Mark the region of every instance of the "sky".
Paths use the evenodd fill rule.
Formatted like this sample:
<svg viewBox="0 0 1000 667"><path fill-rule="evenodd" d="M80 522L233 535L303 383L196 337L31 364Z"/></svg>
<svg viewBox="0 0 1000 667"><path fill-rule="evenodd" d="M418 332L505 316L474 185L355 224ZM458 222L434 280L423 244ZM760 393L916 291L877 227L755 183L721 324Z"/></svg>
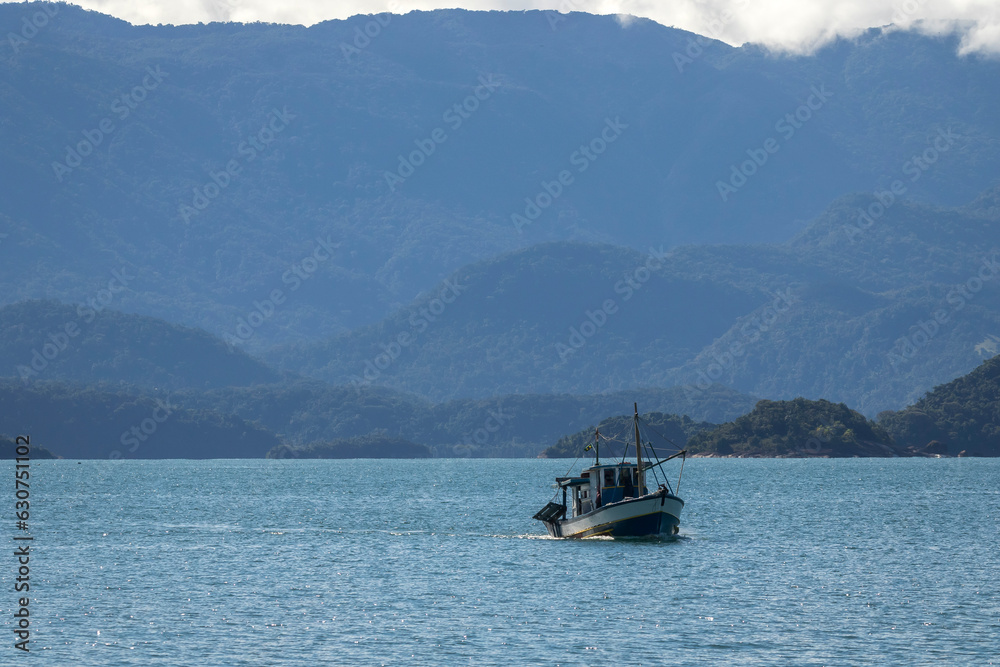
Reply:
<svg viewBox="0 0 1000 667"><path fill-rule="evenodd" d="M537 9L565 12L578 11L599 14L645 17L666 25L688 30L735 45L750 42L761 43L774 50L808 54L838 36L853 37L868 28L892 25L931 33L956 32L963 36L959 52L1000 55L1000 0L459 0L284 0L177 0L167 3L157 0L74 0L83 6L139 24L175 24L217 21L257 21L311 25L324 20L345 18L358 14L399 13L459 6L471 10L514 10Z"/></svg>

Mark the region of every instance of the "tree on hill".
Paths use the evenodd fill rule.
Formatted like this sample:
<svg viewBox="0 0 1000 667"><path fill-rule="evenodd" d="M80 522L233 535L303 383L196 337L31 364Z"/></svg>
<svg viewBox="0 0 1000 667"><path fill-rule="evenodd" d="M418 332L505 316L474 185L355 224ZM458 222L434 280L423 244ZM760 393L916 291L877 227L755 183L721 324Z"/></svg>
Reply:
<svg viewBox="0 0 1000 667"><path fill-rule="evenodd" d="M761 400L751 412L713 430L696 434L688 444L688 450L693 454L754 457L797 457L820 456L828 457L879 456L890 456L903 454L883 428L843 404L837 404L824 400L813 401L801 398L790 401Z"/></svg>

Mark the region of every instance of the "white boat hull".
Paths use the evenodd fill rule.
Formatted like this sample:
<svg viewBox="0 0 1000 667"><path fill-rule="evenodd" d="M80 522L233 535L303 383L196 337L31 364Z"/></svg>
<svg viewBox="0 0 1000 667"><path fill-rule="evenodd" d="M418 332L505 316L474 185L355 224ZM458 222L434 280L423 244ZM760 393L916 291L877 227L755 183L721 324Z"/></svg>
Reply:
<svg viewBox="0 0 1000 667"><path fill-rule="evenodd" d="M549 534L554 537L580 538L596 536L627 537L660 536L671 536L677 533L682 509L684 504L683 500L664 491L659 491L640 498L626 500L604 506L580 516L561 520L544 522Z"/></svg>

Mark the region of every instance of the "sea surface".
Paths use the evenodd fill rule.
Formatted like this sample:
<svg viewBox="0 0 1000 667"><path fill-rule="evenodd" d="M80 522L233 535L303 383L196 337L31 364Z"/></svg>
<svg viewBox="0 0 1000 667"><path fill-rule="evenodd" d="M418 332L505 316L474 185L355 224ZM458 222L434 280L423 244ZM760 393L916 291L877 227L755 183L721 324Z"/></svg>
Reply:
<svg viewBox="0 0 1000 667"><path fill-rule="evenodd" d="M103 665L719 665L996 664L1000 659L1000 459L690 460L685 467L679 495L686 500L679 540L552 540L531 516L553 496L552 479L567 472L569 460L406 460L35 461L31 463L31 656L13 648L15 564L11 546L0 559L2 637L0 664ZM0 498L4 543L14 545L14 463L4 462Z"/></svg>

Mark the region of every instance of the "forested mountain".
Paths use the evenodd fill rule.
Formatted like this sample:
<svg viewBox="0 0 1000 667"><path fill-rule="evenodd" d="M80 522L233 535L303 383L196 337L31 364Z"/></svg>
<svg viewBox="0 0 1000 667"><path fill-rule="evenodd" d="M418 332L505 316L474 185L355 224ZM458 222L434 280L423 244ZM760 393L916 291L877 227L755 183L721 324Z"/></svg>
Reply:
<svg viewBox="0 0 1000 667"><path fill-rule="evenodd" d="M647 254L612 246L565 243L542 244L465 267L383 322L317 343L278 347L267 356L275 365L334 383L379 384L437 399L528 392L601 392L639 386L681 386L694 396L715 381L752 395L781 399L802 396L843 401L872 416L884 409L905 406L931 387L969 371L996 351L1000 336L1000 220L987 203L995 189L960 210L894 200L870 225L858 217L882 205L877 196L863 195L842 197L793 240L780 245L690 246Z"/></svg>
<svg viewBox="0 0 1000 667"><path fill-rule="evenodd" d="M625 248L567 243L543 244L464 268L420 299L380 323L321 343L296 346L271 354L270 359L288 369L337 384L388 385L443 401L465 396L483 397L507 393L597 393L646 386L667 386L665 372L695 356L706 343L723 334L750 304L761 304L773 297L757 287L736 288L709 277L692 277L662 268L662 261Z"/></svg>
<svg viewBox="0 0 1000 667"><path fill-rule="evenodd" d="M181 405L255 420L293 447L377 433L430 446L437 456L535 456L563 436L602 421L607 415L619 413L634 403L660 412L693 415L693 419L719 422L742 415L754 406L756 400L716 385L693 397L680 388L635 390L588 396L560 395L505 395L484 399L461 399L435 404L416 396L375 387L333 387L320 382L304 380L280 385L177 393L173 399Z"/></svg>
<svg viewBox="0 0 1000 667"><path fill-rule="evenodd" d="M0 380L0 433L29 435L33 445L39 445L65 458L258 458L280 443L274 435L257 425L236 417L205 410L189 410L178 405L167 392L157 396L142 396L110 390L41 381L28 386L18 381Z"/></svg>
<svg viewBox="0 0 1000 667"><path fill-rule="evenodd" d="M210 388L277 382L279 374L258 360L202 331L178 326L155 318L127 314L85 302L75 306L49 301L28 301L0 308L0 377L13 376L25 381L63 380L78 383L108 383L169 390L184 388Z"/></svg>
<svg viewBox="0 0 1000 667"><path fill-rule="evenodd" d="M0 417L11 434L31 426L65 444L74 424L86 425L87 437L56 454L97 456L165 392L183 402L182 417L164 423L174 438L214 437L217 451L258 457L278 444L305 445L378 434L428 445L438 455L530 454L631 404L700 421L723 421L747 412L755 397L831 399L870 415L911 404L929 388L960 376L1000 350L1000 115L1000 60L957 55L957 38L875 29L805 57L777 56L752 45L735 48L648 21L569 13L554 30L545 12L432 11L325 22L311 27L264 24L136 26L71 5L0 4L0 24L18 27L30 12L48 10L46 26L8 40L0 67L0 377L8 377ZM190 450L142 446L143 457ZM968 437L944 428L951 442Z"/></svg>
<svg viewBox="0 0 1000 667"><path fill-rule="evenodd" d="M543 395L500 396L489 400L460 400L436 405L418 397L380 388L332 387L316 381L301 380L282 384L212 390L130 392L106 386L83 386L56 382L0 380L0 434L31 436L33 452L42 446L65 458L257 458L284 444L303 457L342 457L353 451L367 457L374 452L420 454L425 446L438 457L532 457L567 432L575 431L635 402L666 410L712 416L717 421L736 417L752 407L754 400L716 385L696 402L689 401L682 390L642 390L595 396ZM405 442L420 443L414 450Z"/></svg>
<svg viewBox="0 0 1000 667"><path fill-rule="evenodd" d="M72 304L94 299L122 267L135 268L127 289L113 295L113 307L200 328L258 350L277 342L306 341L378 321L463 266L544 241L592 241L645 249L709 242L782 242L844 193L883 190L899 179L907 197L956 206L990 186L1000 170L999 62L974 56L958 57L957 38L872 30L854 40L839 40L810 57L776 57L751 44L737 49L648 21L570 13L554 30L545 12L479 12L444 10L383 17L376 38L358 38L375 18L362 16L311 26L218 24L183 26L137 26L68 5L3 4L1 24L16 27L31 11L58 10L30 39L9 40L0 68L0 252L0 301L51 298Z"/></svg>
<svg viewBox="0 0 1000 667"><path fill-rule="evenodd" d="M894 438L898 444L919 449L925 448L935 441L944 447L942 453L987 456L1000 456L1000 355L985 362L969 374L935 388L914 404L898 412L888 411L879 415L879 422Z"/></svg>

